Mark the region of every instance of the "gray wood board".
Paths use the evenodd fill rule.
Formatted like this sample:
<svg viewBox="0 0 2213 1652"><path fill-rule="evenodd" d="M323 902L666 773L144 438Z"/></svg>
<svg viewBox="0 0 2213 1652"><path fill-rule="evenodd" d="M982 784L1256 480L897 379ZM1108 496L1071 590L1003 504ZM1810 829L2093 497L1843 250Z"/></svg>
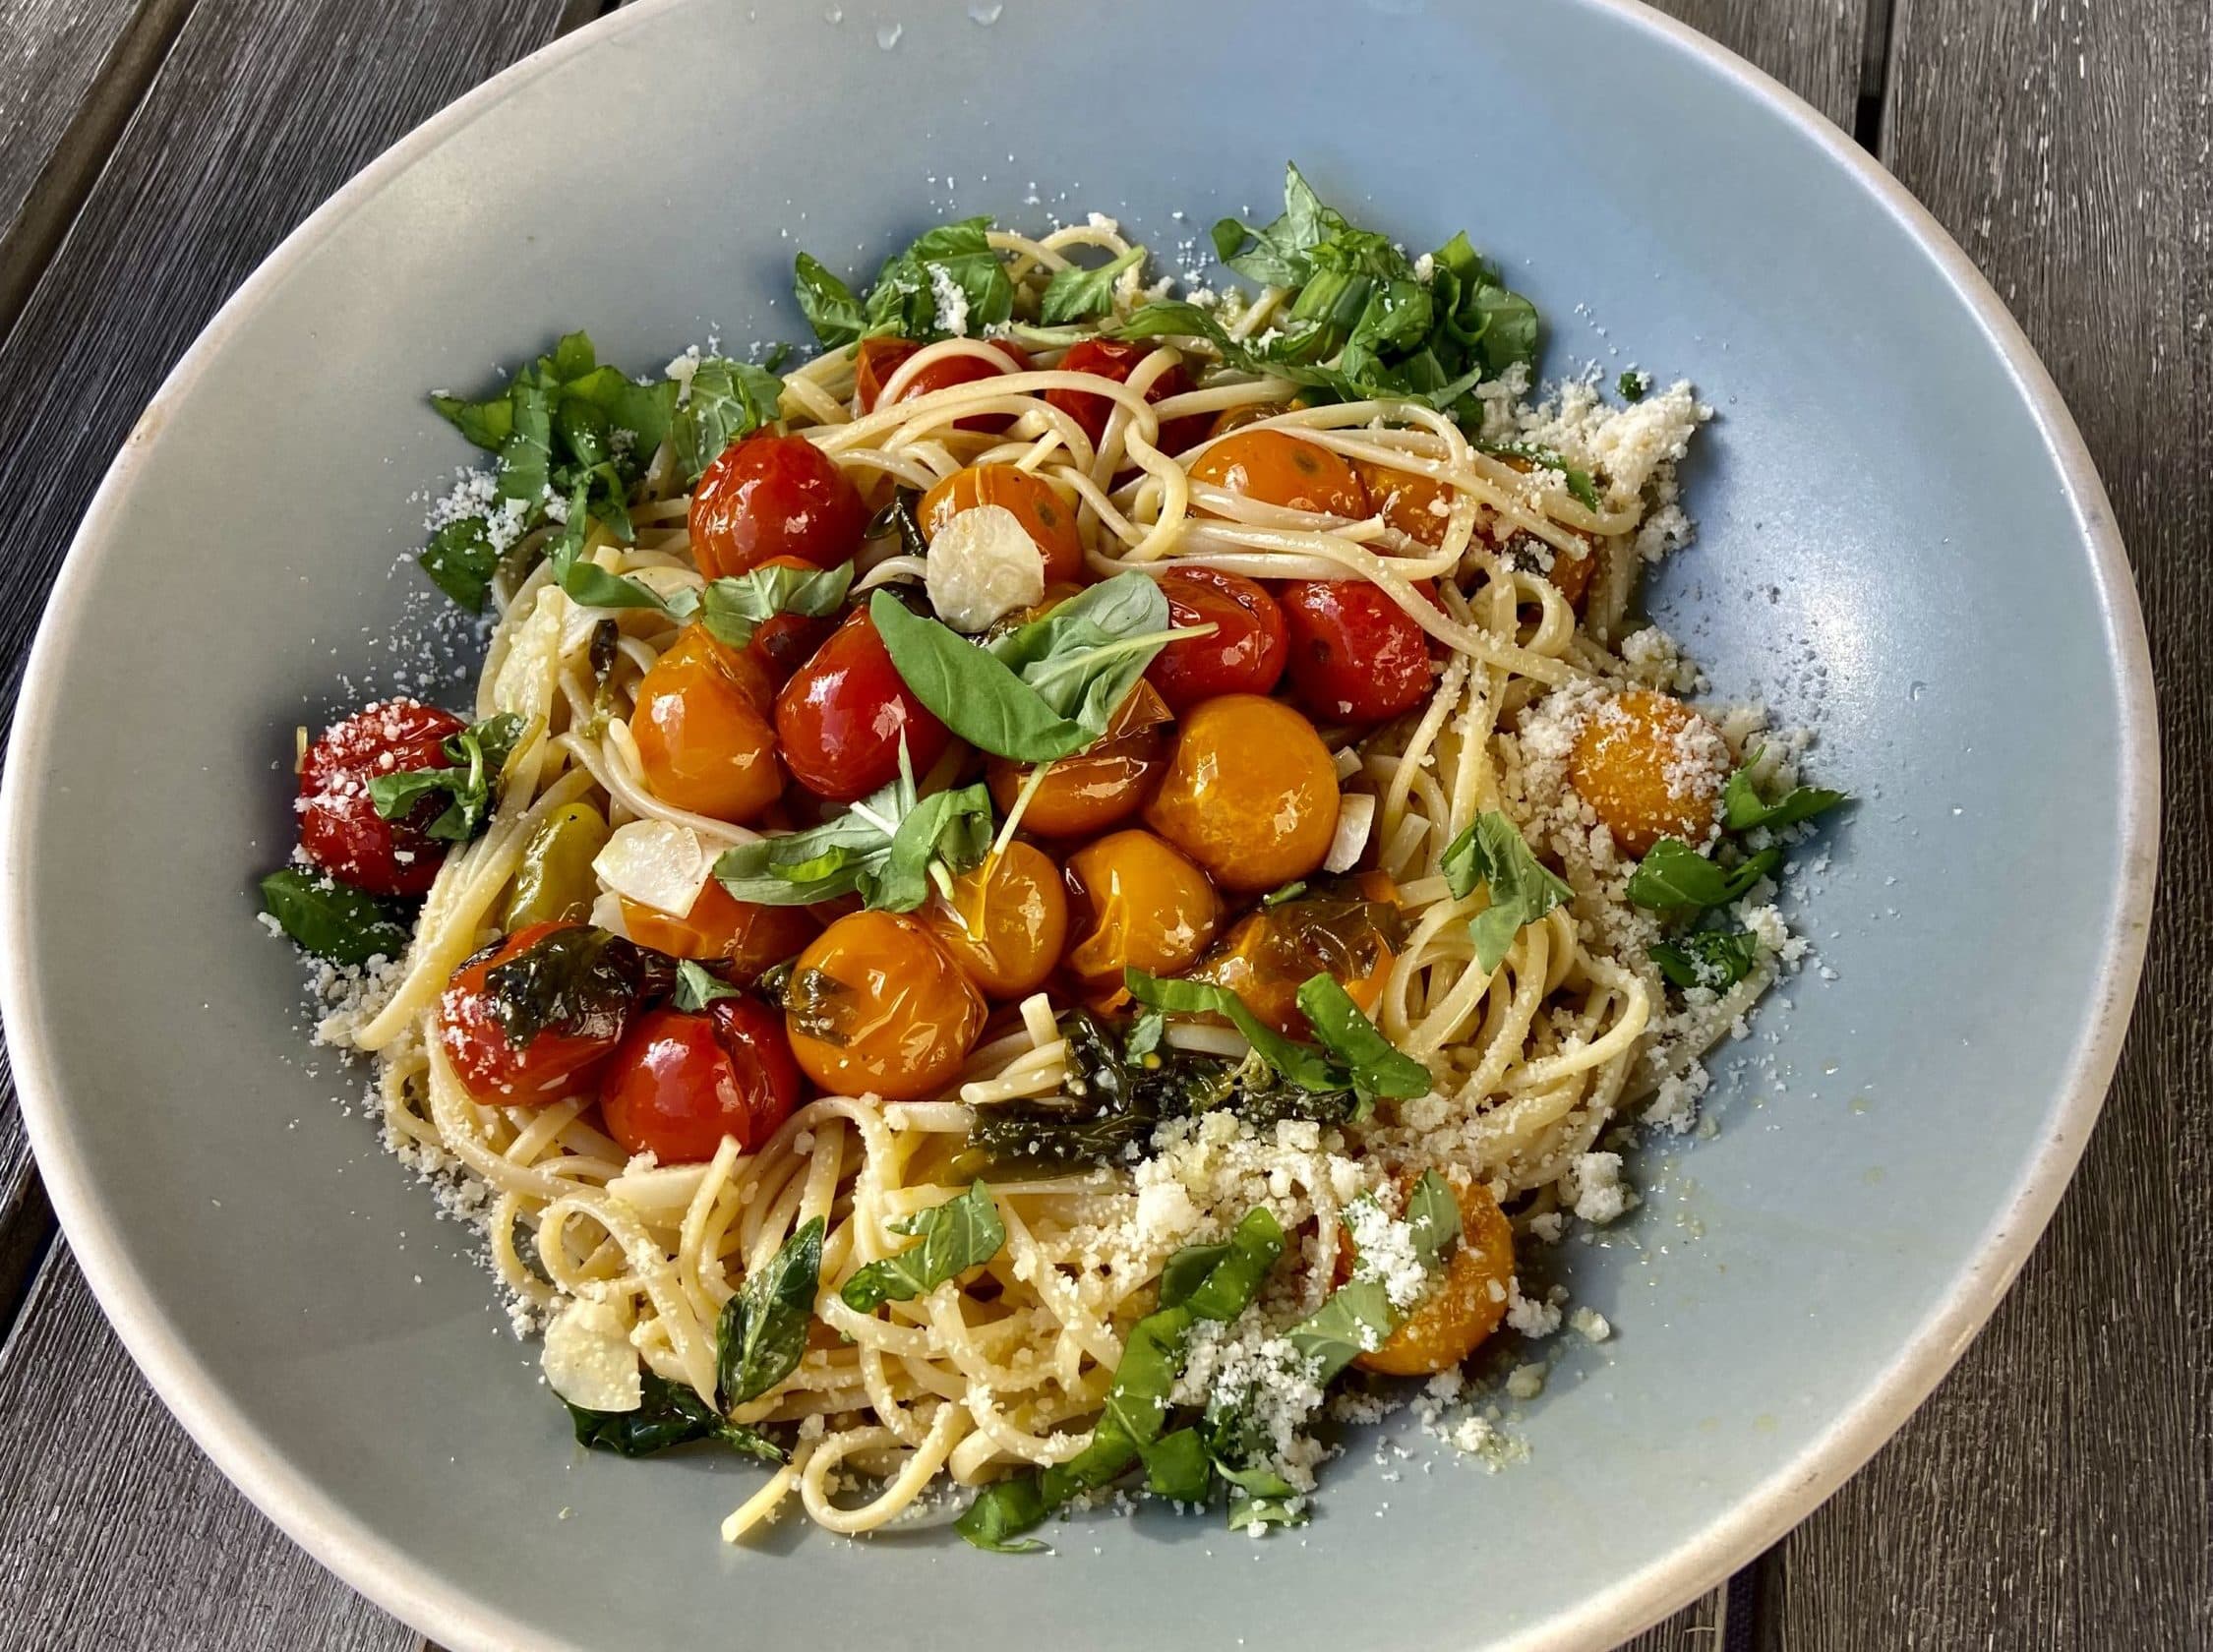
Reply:
<svg viewBox="0 0 2213 1652"><path fill-rule="evenodd" d="M1884 159L1989 273L2051 368L2100 464L2137 573L2161 693L2166 819L2161 904L2130 1042L2080 1172L2013 1293L1937 1394L1874 1462L1784 1543L1764 1588L1763 1644L1798 1652L1873 1652L1905 1646L2078 1647L2213 1645L2212 1413L2205 1385L2213 1336L2212 1064L2203 1028L2213 981L2213 686L2201 641L2213 615L2213 167L2208 161L2213 15L2202 0L2143 0L2128 8L2059 0L2032 7L1976 0L1898 0L1883 144ZM2054 797L2055 809L2100 810L2104 797Z"/></svg>

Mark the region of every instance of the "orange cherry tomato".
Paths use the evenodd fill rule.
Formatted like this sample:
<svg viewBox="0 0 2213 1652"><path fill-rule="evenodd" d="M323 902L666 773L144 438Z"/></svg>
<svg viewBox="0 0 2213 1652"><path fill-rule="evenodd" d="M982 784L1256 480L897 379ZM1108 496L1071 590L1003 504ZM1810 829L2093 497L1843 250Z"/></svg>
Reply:
<svg viewBox="0 0 2213 1652"><path fill-rule="evenodd" d="M726 1136L735 1139L741 1151L751 1152L764 1146L793 1110L801 1091L801 1076L778 1012L750 997L716 1000L702 1013L661 1007L641 1017L609 1059L600 1079L600 1112L609 1135L630 1154L652 1152L662 1165L711 1160Z"/></svg>
<svg viewBox="0 0 2213 1652"><path fill-rule="evenodd" d="M1215 416L1207 434L1213 437L1220 437L1288 411L1302 409L1310 404L1302 397L1295 397L1288 404L1262 402L1243 403L1225 409Z"/></svg>
<svg viewBox="0 0 2213 1652"><path fill-rule="evenodd" d="M1166 769L1145 815L1148 824L1194 860L1226 890L1267 890L1309 874L1319 868L1334 839L1339 805L1338 780L1330 752L1307 720L1289 706L1257 695L1237 694L1207 700L1184 717Z"/></svg>
<svg viewBox="0 0 2213 1652"><path fill-rule="evenodd" d="M949 730L906 688L865 607L855 609L775 697L774 719L785 762L801 787L831 801L852 803L897 777L902 738L918 778L936 762L952 742Z"/></svg>
<svg viewBox="0 0 2213 1652"><path fill-rule="evenodd" d="M918 1099L945 1090L966 1060L986 1021L986 1002L949 953L912 916L866 910L836 920L800 955L786 989L786 1025L799 1065L818 1086L837 1095L872 1092L888 1100Z"/></svg>
<svg viewBox="0 0 2213 1652"><path fill-rule="evenodd" d="M1541 547L1551 557L1546 575L1579 614L1599 564L1602 544L1597 536L1574 531L1583 551L1579 556L1550 546ZM1515 530L1494 515L1478 523L1477 532L1495 548L1520 553L1537 546L1532 537ZM1534 462L1519 454L1495 455L1508 467L1525 474L1534 468Z"/></svg>
<svg viewBox="0 0 2213 1652"><path fill-rule="evenodd" d="M1117 708L1102 738L1079 755L1053 763L1035 791L1020 819L1023 828L1047 838L1088 836L1132 816L1143 806L1160 772L1167 740L1168 706L1143 678ZM993 800L1002 815L1012 811L1032 771L1029 766L994 757L986 769Z"/></svg>
<svg viewBox="0 0 2213 1652"><path fill-rule="evenodd" d="M1444 1275L1380 1347L1357 1356L1354 1362L1370 1372L1406 1377L1433 1375L1463 1363L1499 1325L1507 1312L1514 1273L1513 1230L1485 1184L1471 1181L1466 1187L1454 1187L1463 1222L1462 1241L1447 1260ZM1348 1272L1348 1259L1340 1259Z"/></svg>
<svg viewBox="0 0 2213 1652"><path fill-rule="evenodd" d="M917 507L917 521L927 541L932 541L959 512L988 503L1009 509L1040 550L1047 581L1075 581L1083 570L1083 548L1077 533L1074 511L1046 481L1013 465L969 466L940 481L924 495Z"/></svg>
<svg viewBox="0 0 2213 1652"><path fill-rule="evenodd" d="M1392 528L1430 547L1442 546L1456 491L1450 485L1435 478L1361 459L1352 465L1376 510Z"/></svg>
<svg viewBox="0 0 2213 1652"><path fill-rule="evenodd" d="M851 559L862 545L870 513L857 487L831 459L806 438L761 432L730 444L708 467L693 492L688 518L692 557L708 578L741 574L776 557L790 556L817 567L833 567Z"/></svg>
<svg viewBox="0 0 2213 1652"><path fill-rule="evenodd" d="M1731 759L1724 738L1712 724L1676 699L1647 689L1629 689L1598 708L1585 722L1570 752L1569 783L1606 825L1623 854L1642 858L1661 837L1673 836L1700 845L1710 829Z"/></svg>
<svg viewBox="0 0 2213 1652"><path fill-rule="evenodd" d="M1188 468L1192 479L1263 502L1352 519L1363 518L1371 512L1367 493L1350 465L1338 453L1281 430L1257 429L1237 432L1208 447Z"/></svg>
<svg viewBox="0 0 2213 1652"><path fill-rule="evenodd" d="M754 820L777 799L784 784L768 711L772 689L765 665L748 650L733 650L715 639L701 624L688 625L639 681L629 727L647 786L656 796L675 807L737 823Z"/></svg>
<svg viewBox="0 0 2213 1652"><path fill-rule="evenodd" d="M1057 964L1065 943L1069 912L1059 869L1046 854L1028 843L1015 842L1004 852L955 878L951 901L937 894L920 914L923 922L981 991L997 1000L1018 999L1041 986Z"/></svg>
<svg viewBox="0 0 2213 1652"><path fill-rule="evenodd" d="M1327 885L1299 898L1252 913L1238 922L1190 974L1234 991L1260 1019L1289 1036L1308 1037L1311 1031L1296 996L1300 985L1317 974L1330 974L1364 1014L1374 1009L1404 940L1406 924L1390 878L1372 871L1357 879Z"/></svg>
<svg viewBox="0 0 2213 1652"><path fill-rule="evenodd" d="M798 954L818 931L821 924L807 907L774 906L739 901L711 876L682 918L622 897L621 904L627 933L637 943L677 958L723 961L732 979L744 982Z"/></svg>
<svg viewBox="0 0 2213 1652"><path fill-rule="evenodd" d="M1063 372L1088 374L1125 384L1137 366L1160 347L1149 343L1092 338L1071 345L1059 365ZM1114 404L1107 396L1056 388L1047 393L1047 402L1067 413L1082 428L1095 445L1101 441ZM1158 446L1172 455L1198 443L1209 434L1209 419L1202 414L1166 421L1160 429ZM1155 403L1189 392L1194 386L1190 375L1179 362L1162 373L1146 389L1146 402Z"/></svg>
<svg viewBox="0 0 2213 1652"><path fill-rule="evenodd" d="M1204 872L1181 853L1152 832L1130 829L1108 835L1079 850L1065 864L1077 934L1065 962L1087 990L1115 992L1123 986L1123 970L1131 965L1155 974L1177 974L1195 961L1213 939L1222 915L1222 902Z"/></svg>
<svg viewBox="0 0 2213 1652"><path fill-rule="evenodd" d="M566 1014L518 1045L509 1038L499 998L487 977L554 936L581 943L594 934L587 925L546 921L521 929L464 962L440 996L434 1016L434 1032L458 1081L473 1098L488 1105L539 1105L555 1100L587 1084L599 1063L622 1040L636 995L620 990L619 969L594 977L595 992L567 994ZM600 936L612 949L628 946L615 937Z"/></svg>
<svg viewBox="0 0 2213 1652"><path fill-rule="evenodd" d="M816 652L838 624L836 615L814 617L787 613L774 615L756 626L748 651L757 656L767 669L769 679L779 686ZM814 564L795 556L776 556L763 560L760 567L781 566L811 570Z"/></svg>
<svg viewBox="0 0 2213 1652"><path fill-rule="evenodd" d="M1243 576L1203 566L1176 566L1164 571L1159 582L1168 604L1171 626L1181 628L1213 623L1214 634L1173 640L1155 657L1145 674L1172 710L1179 713L1206 698L1229 692L1268 693L1276 686L1286 665L1287 646L1283 611L1262 585Z"/></svg>
<svg viewBox="0 0 2213 1652"><path fill-rule="evenodd" d="M1007 360L1008 366L996 368L984 357L968 352L950 355L923 367L899 392L895 404L956 385L979 382L1009 372L1029 371L1031 364L1025 351L1008 340L990 340L989 347ZM879 335L862 340L856 354L856 384L863 414L877 410L885 386L906 362L924 347L907 339ZM1001 433L1015 422L1009 414L975 415L954 422L954 430Z"/></svg>

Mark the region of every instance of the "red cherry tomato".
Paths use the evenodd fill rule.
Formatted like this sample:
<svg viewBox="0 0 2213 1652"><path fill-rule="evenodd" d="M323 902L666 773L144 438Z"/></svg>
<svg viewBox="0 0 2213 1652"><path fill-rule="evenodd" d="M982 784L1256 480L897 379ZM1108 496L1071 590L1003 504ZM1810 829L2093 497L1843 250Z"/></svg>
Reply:
<svg viewBox="0 0 2213 1652"><path fill-rule="evenodd" d="M805 789L832 801L854 802L896 777L902 734L918 778L943 754L952 739L948 729L916 699L899 676L865 608L856 610L782 689L775 702L775 721L786 768Z"/></svg>
<svg viewBox="0 0 2213 1652"><path fill-rule="evenodd" d="M1287 649L1286 622L1280 606L1259 583L1236 574L1204 567L1174 567L1161 575L1160 586L1168 603L1171 626L1182 627L1211 623L1218 627L1211 636L1180 639L1167 644L1148 667L1147 677L1177 715L1206 698L1228 693L1267 694L1274 689L1285 669Z"/></svg>
<svg viewBox="0 0 2213 1652"><path fill-rule="evenodd" d="M741 1152L762 1148L794 1109L802 1081L780 1014L761 1001L748 997L717 1000L703 1014L662 1007L641 1017L608 1061L600 1081L601 1116L609 1134L630 1154L652 1151L663 1165L711 1159L726 1136L736 1139Z"/></svg>
<svg viewBox="0 0 2213 1652"><path fill-rule="evenodd" d="M1062 371L1092 375L1126 384L1134 368L1158 347L1121 340L1084 339L1069 348L1059 366ZM1097 445L1104 433L1114 403L1106 396L1066 389L1047 391L1047 402L1069 414ZM1172 455L1207 439L1211 422L1205 414L1169 420L1162 426L1158 446ZM1194 387L1188 372L1179 362L1157 378L1146 391L1146 400L1151 404L1188 392Z"/></svg>
<svg viewBox="0 0 2213 1652"><path fill-rule="evenodd" d="M812 617L788 613L773 616L756 626L748 650L767 667L772 683L783 683L815 652L837 626L835 615ZM776 556L757 565L811 569L814 564L795 556Z"/></svg>
<svg viewBox="0 0 2213 1652"><path fill-rule="evenodd" d="M534 1105L553 1101L582 1086L599 1061L618 1044L628 1022L632 999L601 992L572 995L562 1025L543 1029L518 1048L511 1040L498 1013L500 1003L488 980L489 974L561 932L591 933L586 925L547 922L528 926L470 959L456 972L436 1004L435 1032L461 1086L478 1101L494 1105Z"/></svg>
<svg viewBox="0 0 2213 1652"><path fill-rule="evenodd" d="M1420 702L1432 685L1430 663L1423 630L1397 603L1370 581L1351 580L1288 582L1280 593L1288 639L1288 673L1301 703L1321 722L1377 723L1400 715Z"/></svg>
<svg viewBox="0 0 2213 1652"><path fill-rule="evenodd" d="M429 890L443 862L445 846L428 837L427 830L451 799L436 795L425 797L402 819L387 821L377 813L368 785L378 775L449 766L442 742L466 727L457 716L408 699L397 698L372 705L330 728L309 748L302 766L297 802L302 848L309 858L340 882L379 895L419 895Z"/></svg>
<svg viewBox="0 0 2213 1652"><path fill-rule="evenodd" d="M1028 371L1032 363L1020 347L1006 340L989 340L989 345L1012 365L996 369L984 357L965 353L948 356L924 367L901 389L895 401L904 402L954 385L979 382L1002 373ZM862 340L856 355L856 383L863 414L877 410L885 384L922 346L906 339L881 335ZM1009 415L978 415L955 421L953 429L996 434L1007 430L1014 421Z"/></svg>
<svg viewBox="0 0 2213 1652"><path fill-rule="evenodd" d="M793 557L811 566L832 567L849 560L861 547L870 514L855 484L813 443L801 437L758 433L730 445L711 463L693 492L688 520L691 548L699 568L710 578L737 575L778 557Z"/></svg>

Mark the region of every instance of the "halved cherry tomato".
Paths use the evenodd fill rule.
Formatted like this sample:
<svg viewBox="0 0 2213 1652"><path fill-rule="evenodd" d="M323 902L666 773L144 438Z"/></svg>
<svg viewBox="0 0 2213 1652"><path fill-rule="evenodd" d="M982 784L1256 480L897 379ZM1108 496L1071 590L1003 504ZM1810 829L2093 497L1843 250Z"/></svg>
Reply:
<svg viewBox="0 0 2213 1652"><path fill-rule="evenodd" d="M1069 911L1059 869L1042 850L1018 841L954 880L952 897L934 896L919 915L926 926L983 992L1001 1001L1021 997L1042 985L1059 960L1066 936Z"/></svg>
<svg viewBox="0 0 2213 1652"><path fill-rule="evenodd" d="M687 627L640 680L629 725L646 784L655 796L676 807L737 823L753 821L777 799L784 785L768 711L773 690L766 665L749 650L732 650L697 623Z"/></svg>
<svg viewBox="0 0 2213 1652"><path fill-rule="evenodd" d="M688 914L680 918L623 897L621 904L627 933L637 943L678 958L724 961L729 977L742 983L798 954L818 931L821 923L807 907L770 906L737 900L712 876L701 888Z"/></svg>
<svg viewBox="0 0 2213 1652"><path fill-rule="evenodd" d="M599 947L624 948L629 944L580 924L549 922L531 925L479 952L461 966L438 1000L434 1020L435 1033L460 1084L478 1101L494 1105L534 1105L553 1101L583 1086L600 1060L620 1042L635 1004L635 993L622 990L621 952L612 952L608 968L591 973L590 989L563 993L561 1021L542 1028L518 1046L510 1039L488 975L555 937L559 947L587 955Z"/></svg>
<svg viewBox="0 0 2213 1652"><path fill-rule="evenodd" d="M1353 519L1365 518L1371 507L1364 488L1349 464L1340 454L1280 429L1243 430L1215 442L1188 468L1192 479L1267 503Z"/></svg>
<svg viewBox="0 0 2213 1652"><path fill-rule="evenodd" d="M1150 831L1131 829L1107 835L1078 851L1066 863L1066 875L1076 919L1076 937L1065 962L1088 990L1112 992L1122 988L1124 968L1134 966L1156 974L1177 974L1195 961L1213 939L1222 915L1222 902L1204 872L1178 850Z"/></svg>
<svg viewBox="0 0 2213 1652"><path fill-rule="evenodd" d="M1288 639L1288 673L1300 702L1321 722L1373 723L1400 715L1423 700L1433 683L1425 633L1396 601L1369 580L1288 581L1280 594Z"/></svg>
<svg viewBox="0 0 2213 1652"><path fill-rule="evenodd" d="M308 858L336 880L378 895L419 895L430 889L444 860L445 847L426 833L451 799L440 794L425 796L401 819L387 821L375 809L368 783L380 775L450 766L442 742L466 727L458 717L404 697L371 705L327 730L309 748L302 765L296 803L302 848Z"/></svg>
<svg viewBox="0 0 2213 1652"><path fill-rule="evenodd" d="M1102 738L1077 756L1054 762L1037 787L1020 819L1023 828L1048 838L1087 836L1134 815L1145 802L1160 772L1167 738L1168 707L1150 683L1142 679L1114 710ZM992 796L1002 815L1013 810L1032 767L994 757L986 770Z"/></svg>
<svg viewBox="0 0 2213 1652"><path fill-rule="evenodd" d="M1332 975L1363 1013L1374 1010L1405 935L1406 925L1391 880L1379 871L1354 880L1326 884L1303 896L1249 914L1190 972L1192 976L1229 988L1263 1021L1289 1036L1310 1036L1307 1020L1297 1003L1298 987L1318 973Z"/></svg>
<svg viewBox="0 0 2213 1652"><path fill-rule="evenodd" d="M1266 890L1309 874L1321 865L1335 837L1340 790L1331 754L1307 719L1289 706L1257 695L1235 694L1207 700L1183 717L1167 768L1144 815L1149 824L1227 890Z"/></svg>
<svg viewBox="0 0 2213 1652"><path fill-rule="evenodd" d="M1461 1241L1447 1261L1444 1275L1378 1348L1358 1355L1354 1363L1369 1371L1405 1377L1433 1375L1460 1364L1498 1327L1507 1312L1514 1273L1513 1230L1485 1184L1473 1181L1453 1190L1463 1217ZM1341 1272L1349 1275L1348 1261L1341 1250Z"/></svg>
<svg viewBox="0 0 2213 1652"><path fill-rule="evenodd" d="M834 615L814 617L786 613L772 616L756 626L748 648L767 668L770 680L779 685L788 679L824 642L839 622ZM782 566L809 570L815 565L795 556L781 555L767 559L758 566Z"/></svg>
<svg viewBox="0 0 2213 1652"><path fill-rule="evenodd" d="M1628 856L1643 857L1660 838L1671 836L1700 845L1711 828L1722 787L1732 761L1724 737L1708 720L1671 696L1641 688L1623 691L1591 713L1575 738L1569 762L1569 784L1609 829L1617 846Z"/></svg>
<svg viewBox="0 0 2213 1652"><path fill-rule="evenodd" d="M806 438L760 432L731 444L711 463L693 491L688 519L691 550L700 570L710 578L739 575L776 557L794 557L811 566L832 567L850 559L861 547L870 513L856 485L830 458Z"/></svg>
<svg viewBox="0 0 2213 1652"><path fill-rule="evenodd" d="M901 389L894 404L957 385L980 382L1004 373L1028 371L1031 365L1027 353L1009 340L987 340L989 347L1005 358L1010 365L996 369L983 356L967 352L950 354L922 368ZM924 346L902 338L880 335L863 339L856 354L856 383L863 414L877 410L884 388L901 367ZM987 414L956 420L953 429L990 433L1004 432L1015 421L1007 414Z"/></svg>
<svg viewBox="0 0 2213 1652"><path fill-rule="evenodd" d="M1126 384L1136 366L1160 346L1128 341L1092 338L1079 341L1068 349L1060 364L1060 371L1087 374ZM1095 445L1101 441L1114 404L1109 397L1068 389L1056 389L1047 392L1047 401L1065 412L1082 428ZM1210 420L1203 413L1167 421L1161 426L1158 446L1172 456L1206 439ZM1146 389L1146 402L1155 403L1189 392L1194 386L1189 373L1179 362L1162 373Z"/></svg>
<svg viewBox="0 0 2213 1652"><path fill-rule="evenodd" d="M826 1091L840 1094L873 1092L890 1101L920 1098L945 1089L966 1059L986 1022L986 1002L954 960L922 923L907 915L866 910L835 921L801 954L786 988L786 1022L794 1053L806 1074Z"/></svg>
<svg viewBox="0 0 2213 1652"><path fill-rule="evenodd" d="M1205 698L1233 692L1268 694L1284 673L1287 647L1284 617L1277 603L1259 583L1239 575L1207 567L1175 566L1163 573L1159 582L1168 604L1171 625L1178 628L1211 623L1217 627L1213 635L1171 641L1156 657L1145 674L1172 710L1179 714Z"/></svg>
<svg viewBox="0 0 2213 1652"><path fill-rule="evenodd" d="M998 505L1010 511L1040 550L1047 581L1074 581L1083 569L1083 548L1077 533L1074 511L1045 480L1011 465L969 466L941 480L924 495L917 507L917 520L926 540L933 540L958 513L982 505Z"/></svg>
<svg viewBox="0 0 2213 1652"><path fill-rule="evenodd" d="M778 1012L754 997L717 999L702 1013L661 1007L641 1017L610 1057L600 1076L601 1116L609 1135L630 1154L652 1152L662 1165L711 1160L726 1136L735 1139L741 1151L750 1152L762 1148L793 1110L801 1091L801 1076Z"/></svg>
<svg viewBox="0 0 2213 1652"><path fill-rule="evenodd" d="M945 726L917 700L899 676L865 607L854 610L809 661L797 672L775 698L775 723L785 762L795 780L814 795L836 802L853 802L890 782L898 773L902 736L918 778L941 757L953 738Z"/></svg>

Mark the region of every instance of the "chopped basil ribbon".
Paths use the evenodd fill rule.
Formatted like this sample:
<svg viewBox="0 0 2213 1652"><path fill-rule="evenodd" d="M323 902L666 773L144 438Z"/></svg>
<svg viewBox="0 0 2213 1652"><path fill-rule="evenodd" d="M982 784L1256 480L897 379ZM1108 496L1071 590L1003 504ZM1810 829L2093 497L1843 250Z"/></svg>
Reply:
<svg viewBox="0 0 2213 1652"><path fill-rule="evenodd" d="M1490 904L1470 921L1478 968L1488 974L1500 966L1522 929L1570 898L1571 888L1539 862L1513 822L1497 810L1481 814L1446 849L1441 864L1450 892L1457 898L1465 898L1479 886L1487 887Z"/></svg>

